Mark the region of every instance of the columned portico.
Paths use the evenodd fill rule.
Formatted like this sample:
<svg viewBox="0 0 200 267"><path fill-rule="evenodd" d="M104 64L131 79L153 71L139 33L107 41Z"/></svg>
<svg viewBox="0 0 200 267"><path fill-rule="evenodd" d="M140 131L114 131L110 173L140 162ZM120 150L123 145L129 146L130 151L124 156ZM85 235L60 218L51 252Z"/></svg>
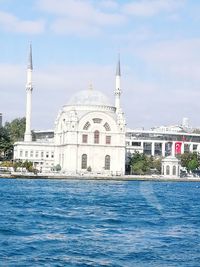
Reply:
<svg viewBox="0 0 200 267"><path fill-rule="evenodd" d="M151 145L152 149L151 154L153 157L155 154L155 142L152 142L152 147Z"/></svg>
<svg viewBox="0 0 200 267"><path fill-rule="evenodd" d="M184 141L181 146L181 153L182 155L185 151L184 150Z"/></svg>
<svg viewBox="0 0 200 267"><path fill-rule="evenodd" d="M166 143L164 141L162 144L162 157L165 157L165 147Z"/></svg>

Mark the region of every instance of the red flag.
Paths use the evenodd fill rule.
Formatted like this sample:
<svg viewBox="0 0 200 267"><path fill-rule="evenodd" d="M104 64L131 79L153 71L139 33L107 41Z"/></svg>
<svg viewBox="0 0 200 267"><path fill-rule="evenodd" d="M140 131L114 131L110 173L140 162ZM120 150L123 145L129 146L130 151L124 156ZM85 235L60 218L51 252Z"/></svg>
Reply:
<svg viewBox="0 0 200 267"><path fill-rule="evenodd" d="M175 145L175 154L181 154L181 150L182 142L176 142Z"/></svg>

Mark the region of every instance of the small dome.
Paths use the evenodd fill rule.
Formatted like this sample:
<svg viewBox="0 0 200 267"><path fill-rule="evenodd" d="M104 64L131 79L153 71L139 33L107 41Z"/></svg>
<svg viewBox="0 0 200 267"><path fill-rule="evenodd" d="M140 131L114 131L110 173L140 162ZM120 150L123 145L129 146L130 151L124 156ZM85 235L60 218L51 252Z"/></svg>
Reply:
<svg viewBox="0 0 200 267"><path fill-rule="evenodd" d="M102 93L100 91L92 90L82 90L84 91L80 91L73 96L71 98L68 103L68 105L99 105L108 106L112 106L109 102L108 98Z"/></svg>

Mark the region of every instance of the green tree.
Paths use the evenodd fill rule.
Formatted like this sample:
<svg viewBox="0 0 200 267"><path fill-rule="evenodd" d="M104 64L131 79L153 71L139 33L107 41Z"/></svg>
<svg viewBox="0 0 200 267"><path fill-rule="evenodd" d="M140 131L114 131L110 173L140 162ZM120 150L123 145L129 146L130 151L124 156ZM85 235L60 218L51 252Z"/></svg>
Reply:
<svg viewBox="0 0 200 267"><path fill-rule="evenodd" d="M22 140L24 135L25 129L25 118L17 118L10 122L7 122L6 121L5 126L0 128L0 156L1 160L11 160L13 157L13 144L17 141L18 141Z"/></svg>
<svg viewBox="0 0 200 267"><path fill-rule="evenodd" d="M129 166L131 170L131 173L140 175L145 174L151 174L152 172L153 171L157 173L161 173L161 158L156 158L152 156L148 156L144 154L140 154L139 152L136 152L130 157L129 162Z"/></svg>
<svg viewBox="0 0 200 267"><path fill-rule="evenodd" d="M136 152L131 156L130 160L131 172L134 174L139 174L139 175L148 173L150 169L151 163L151 159L150 159L144 154L140 154L139 152Z"/></svg>
<svg viewBox="0 0 200 267"><path fill-rule="evenodd" d="M155 168L158 174L161 174L161 157L159 158L154 159L153 164L154 168Z"/></svg>
<svg viewBox="0 0 200 267"><path fill-rule="evenodd" d="M186 168L188 172L192 171L196 169L200 166L200 159L199 154L195 153L197 152L190 153L192 152L186 152L180 156L181 164L181 166Z"/></svg>
<svg viewBox="0 0 200 267"><path fill-rule="evenodd" d="M61 171L61 167L60 164L57 164L55 167L55 171L57 171L57 172Z"/></svg>
<svg viewBox="0 0 200 267"><path fill-rule="evenodd" d="M133 164L132 167L132 173L135 174L136 174L140 175L145 174L146 170L145 162L141 160L142 161L139 161Z"/></svg>
<svg viewBox="0 0 200 267"><path fill-rule="evenodd" d="M199 167L199 163L198 163L197 159L191 159L193 160L189 161L188 165L188 169L189 171L193 171L197 169Z"/></svg>
<svg viewBox="0 0 200 267"><path fill-rule="evenodd" d="M26 119L24 118L17 118L10 122L6 122L4 128L8 133L11 141L12 143L23 140L24 134L25 133Z"/></svg>
<svg viewBox="0 0 200 267"><path fill-rule="evenodd" d="M4 127L1 127L0 130L0 158L3 159L10 159L12 156L13 147L12 144L9 133Z"/></svg>
<svg viewBox="0 0 200 267"><path fill-rule="evenodd" d="M25 160L27 161L23 162L21 167L27 168L26 169L27 171L32 172L34 171L33 164L32 162Z"/></svg>
<svg viewBox="0 0 200 267"><path fill-rule="evenodd" d="M14 172L15 170L16 172L18 167L19 168L23 166L23 165L22 161L17 161L13 163Z"/></svg>

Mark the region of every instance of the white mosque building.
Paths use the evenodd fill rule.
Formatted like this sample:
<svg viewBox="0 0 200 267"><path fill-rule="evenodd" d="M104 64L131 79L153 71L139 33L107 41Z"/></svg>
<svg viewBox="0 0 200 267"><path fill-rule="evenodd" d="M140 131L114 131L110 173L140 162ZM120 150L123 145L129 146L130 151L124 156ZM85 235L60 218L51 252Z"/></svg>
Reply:
<svg viewBox="0 0 200 267"><path fill-rule="evenodd" d="M91 88L79 92L72 96L69 102L60 109L56 120L53 134L53 138L48 138L45 131L42 138L37 138L33 141L31 130L31 109L33 85L32 84L32 73L33 69L32 60L32 49L30 45L30 50L29 61L27 71L27 77L26 92L27 96L26 103L26 129L24 137L24 141L14 143L14 160L32 161L35 167L42 172L51 171L54 166L61 166L61 172L68 174L81 174L91 172L95 174L118 175L123 175L125 172L125 136L126 132L124 115L121 108L120 101L121 94L120 77L120 61L118 61L116 73L115 106L113 106L104 94Z"/></svg>

